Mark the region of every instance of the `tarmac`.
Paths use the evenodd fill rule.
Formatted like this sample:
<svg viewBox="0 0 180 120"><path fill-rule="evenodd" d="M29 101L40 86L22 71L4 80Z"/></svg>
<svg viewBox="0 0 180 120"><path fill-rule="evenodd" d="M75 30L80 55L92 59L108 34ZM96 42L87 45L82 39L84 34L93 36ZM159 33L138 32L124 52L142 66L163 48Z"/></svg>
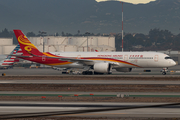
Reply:
<svg viewBox="0 0 180 120"><path fill-rule="evenodd" d="M50 68L29 68L15 67L12 69L0 69L0 73L5 73L6 76L62 76L62 71L55 70ZM169 68L169 72L167 72L167 75L162 75L162 73L160 71L163 69L161 68L134 68L133 67L132 72L117 72L114 70L112 70L112 75L106 75L109 76L117 75L126 76L149 76L147 77L156 76L180 76L180 65L176 65L178 66L171 67ZM151 72L143 72L146 70L151 70ZM83 71L79 69L78 71ZM67 75L69 74L64 74ZM98 75L93 75L96 76Z"/></svg>
<svg viewBox="0 0 180 120"><path fill-rule="evenodd" d="M180 106L178 105L166 107L162 107L130 109L136 106L143 106L152 105L167 104L162 102L156 103L145 102L147 103L140 102L132 103L121 102L123 103L117 102L100 102L96 103L92 102L70 102L60 101L56 102L34 101L0 101L0 117L4 114L38 113L41 112L65 112L69 111L73 113L72 114L64 115L57 115L54 117L71 117L75 116L78 117L95 118L99 117L104 118L115 118L119 119L123 117L128 118L160 118L180 118L180 109L179 111ZM116 77L114 76L123 77L132 77L137 78L141 77L154 78L152 77L159 78L157 77L166 78L172 78L176 77L178 80L159 80L157 81L153 79L145 80L127 80L122 78L121 80L96 80L100 76L92 75L96 79L92 80L83 79L81 80L76 80L72 79L66 80L60 79L62 80L41 80L37 78L36 80L17 79L13 80L4 80L2 75L0 82L2 84L63 84L67 84L76 85L83 84L87 85L92 84L117 85L115 84L124 85L141 85L139 84L146 85L180 85L180 66L176 66L169 69L168 75L162 75L160 71L162 68L152 68L151 72L144 72L144 70L150 70L145 68L137 68L132 70L134 71L127 73L123 73L115 72L111 75L99 75L101 76ZM5 76L15 77L19 76L23 78L23 77L34 76L44 76L44 77L48 76L52 77L57 76L61 77L65 76L69 76L73 78L73 76L85 76L86 79L89 76L81 75L62 75L60 71L58 71L51 69L37 68L39 69L33 68L29 69L21 68L15 68L13 69L1 70L0 69L1 73L5 73ZM180 98L180 93L178 92L118 92L105 92L93 92L94 96L111 97L117 97L117 95L128 95L128 97L161 97L165 98L167 97L173 99ZM56 92L47 90L47 91L4 91L0 91L0 96L48 96L48 95L52 96L56 96L60 94L66 96L72 96L77 93L80 96L89 96L92 92L85 92L81 91L77 92L61 92L63 91ZM104 110L108 108L118 108L116 107L125 108L129 109L105 111L101 112L79 113L73 114L75 112L80 111L78 110L84 111L94 109L102 109Z"/></svg>

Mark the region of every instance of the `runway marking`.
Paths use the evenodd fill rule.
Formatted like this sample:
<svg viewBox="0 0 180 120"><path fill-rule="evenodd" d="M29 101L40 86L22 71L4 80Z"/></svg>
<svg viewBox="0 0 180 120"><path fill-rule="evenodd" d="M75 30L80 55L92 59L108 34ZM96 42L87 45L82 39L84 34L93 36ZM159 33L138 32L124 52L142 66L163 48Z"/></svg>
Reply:
<svg viewBox="0 0 180 120"><path fill-rule="evenodd" d="M14 83L11 81L0 81L0 83Z"/></svg>
<svg viewBox="0 0 180 120"><path fill-rule="evenodd" d="M108 115L106 114L113 115L117 114L115 115L120 114L128 114L126 113L96 113L92 114L75 114L61 115L53 115L56 116L76 116L89 115L105 115L103 114Z"/></svg>

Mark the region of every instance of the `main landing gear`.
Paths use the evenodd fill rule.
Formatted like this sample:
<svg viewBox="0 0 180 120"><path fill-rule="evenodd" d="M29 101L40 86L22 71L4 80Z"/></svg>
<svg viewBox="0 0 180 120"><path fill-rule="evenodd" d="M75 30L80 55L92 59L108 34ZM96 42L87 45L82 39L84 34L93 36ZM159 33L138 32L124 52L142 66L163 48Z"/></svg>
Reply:
<svg viewBox="0 0 180 120"><path fill-rule="evenodd" d="M161 71L163 75L166 75L166 72L168 72L168 68L163 68Z"/></svg>
<svg viewBox="0 0 180 120"><path fill-rule="evenodd" d="M93 72L91 71L83 71L82 74L85 75L93 75Z"/></svg>
<svg viewBox="0 0 180 120"><path fill-rule="evenodd" d="M85 75L94 75L92 74L97 75L103 75L104 73L95 72L91 71L83 71L82 74Z"/></svg>
<svg viewBox="0 0 180 120"><path fill-rule="evenodd" d="M92 74L97 75L104 75L106 73L102 73L90 71L84 71L83 70L82 75L94 75ZM108 74L112 74L110 71Z"/></svg>

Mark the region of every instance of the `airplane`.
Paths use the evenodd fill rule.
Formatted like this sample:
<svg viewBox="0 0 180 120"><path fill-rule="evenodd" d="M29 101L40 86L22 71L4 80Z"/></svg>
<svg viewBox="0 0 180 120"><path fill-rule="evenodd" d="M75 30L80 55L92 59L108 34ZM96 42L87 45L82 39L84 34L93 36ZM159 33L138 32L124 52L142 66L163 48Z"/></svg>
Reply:
<svg viewBox="0 0 180 120"><path fill-rule="evenodd" d="M1 55L0 58L1 59L0 62L0 67L1 69L5 69L11 67L12 67L15 62L19 62L19 58L18 60L15 56L8 56L10 55L6 56L6 57L5 59L5 55ZM20 48L20 47L19 43L10 54L17 55L18 55L22 54L22 52Z"/></svg>
<svg viewBox="0 0 180 120"><path fill-rule="evenodd" d="M22 55L15 55L19 58L42 64L43 64L55 67L66 68L82 68L86 70L82 72L82 74L86 74L93 75L93 71L89 71L94 69L94 74L110 74L112 69L114 69L119 72L131 72L132 68L163 68L162 73L164 75L166 74L168 67L175 66L176 64L174 60L169 56L163 53L153 52L40 52L28 39L23 33L21 30L13 30L21 48L23 53Z"/></svg>

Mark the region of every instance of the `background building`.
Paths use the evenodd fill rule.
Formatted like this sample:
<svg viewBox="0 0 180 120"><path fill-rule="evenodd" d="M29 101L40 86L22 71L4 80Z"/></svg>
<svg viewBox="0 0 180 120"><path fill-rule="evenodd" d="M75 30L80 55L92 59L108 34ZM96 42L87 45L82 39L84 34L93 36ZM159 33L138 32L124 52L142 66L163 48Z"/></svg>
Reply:
<svg viewBox="0 0 180 120"><path fill-rule="evenodd" d="M45 37L30 37L29 39L42 53L43 51L43 42L44 44L44 51L47 52L81 52L85 52L89 51L92 52L96 50L101 51L116 51L115 44L115 37L104 37L98 36L74 37L68 37L56 36L58 37L51 36L47 36ZM88 50L87 47L87 40L88 42Z"/></svg>
<svg viewBox="0 0 180 120"><path fill-rule="evenodd" d="M101 37L96 36L80 37L71 37L53 36L47 36L45 37L29 37L29 39L41 52L45 51L43 52L87 52L87 50L92 52L96 50L101 51L116 51L115 44L115 37ZM17 45L13 45L13 38L0 38L0 54L8 55L16 46ZM88 42L88 50L87 47L87 40ZM43 49L44 47L44 51Z"/></svg>
<svg viewBox="0 0 180 120"><path fill-rule="evenodd" d="M96 50L100 52L104 51L108 52L107 51L111 52L116 51L115 44L115 37L94 36L75 37L71 37L53 36L47 36L43 37L30 37L29 39L42 53L44 48L44 52L87 52L87 50L93 52L97 51ZM13 45L13 38L0 38L0 54L2 55L9 55L11 52L16 46L17 45ZM176 64L180 64L180 51L172 51L168 50L170 51L158 51L156 52L161 52L167 54L168 54L178 63ZM87 47L87 40L88 42L88 50ZM43 46L44 44L44 47Z"/></svg>

